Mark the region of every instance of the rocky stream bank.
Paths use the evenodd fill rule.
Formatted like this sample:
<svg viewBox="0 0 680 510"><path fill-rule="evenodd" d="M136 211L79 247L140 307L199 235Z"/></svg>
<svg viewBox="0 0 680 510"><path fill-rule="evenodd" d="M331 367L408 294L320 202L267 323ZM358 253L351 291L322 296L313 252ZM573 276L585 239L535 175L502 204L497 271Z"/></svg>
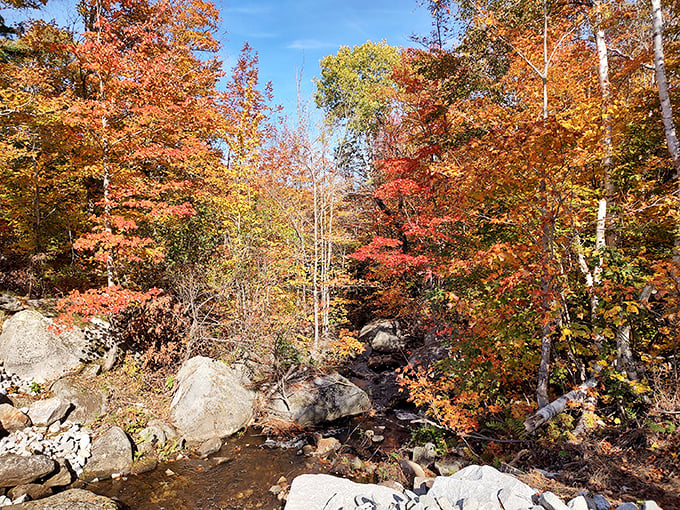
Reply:
<svg viewBox="0 0 680 510"><path fill-rule="evenodd" d="M0 301L5 317L0 345L0 505L18 509L199 508L284 508L288 510L521 510L636 510L656 510L659 505L626 495L631 500L613 507L604 496L588 492L561 500L542 483L534 489L523 472L504 473L488 466L468 465L463 456L442 456L432 443L414 447L407 453L402 447L408 436L408 425L423 419L411 411L394 411L394 406L403 400L394 382L394 369L407 341L393 321L378 321L361 330L368 350L350 366L349 379L337 373L304 372L274 385L254 388L247 365L231 366L205 356L188 359L172 379L172 397L165 400L160 392L157 401L130 401L135 396L114 383L115 373L107 373L117 356L117 345L106 339L108 326L101 321L92 328L56 332L49 318L4 296ZM242 429L259 425L266 430L295 431L291 440L242 435ZM432 362L446 354L442 345L430 345L411 353L421 363ZM124 488L148 484L144 502L129 499ZM181 491L197 491L210 494L209 502L197 503L198 499L183 499ZM121 401L129 413L140 418L133 422L121 419ZM236 493L219 497L219 487ZM239 479L244 484L229 486L231 479Z"/></svg>

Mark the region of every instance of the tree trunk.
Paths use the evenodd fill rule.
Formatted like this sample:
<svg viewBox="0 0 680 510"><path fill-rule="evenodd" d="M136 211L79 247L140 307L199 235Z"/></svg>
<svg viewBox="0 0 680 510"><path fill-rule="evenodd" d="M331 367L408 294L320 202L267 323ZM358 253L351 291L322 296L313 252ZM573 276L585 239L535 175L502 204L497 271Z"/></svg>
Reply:
<svg viewBox="0 0 680 510"><path fill-rule="evenodd" d="M669 93L669 89L665 69L665 62L663 46L663 18L661 6L661 0L651 0L652 8L652 16L654 47L654 56L656 76L657 83L665 134L669 152L676 170L676 177L680 177L680 144L677 137L674 123Z"/></svg>
<svg viewBox="0 0 680 510"><path fill-rule="evenodd" d="M41 200L39 180L39 174L37 160L35 152L35 144L33 147L32 161L33 167L34 195L34 202L33 200L35 227L35 253L40 253L42 249L41 230L42 226L41 211Z"/></svg>
<svg viewBox="0 0 680 510"><path fill-rule="evenodd" d="M105 145L105 150L103 160L103 189L104 211L104 229L107 234L112 234L111 219L111 209L112 211L110 196L111 177L110 173L108 152ZM113 257L110 248L106 255L106 262L107 284L108 287L113 287L115 283L113 261ZM104 119L102 123L106 123Z"/></svg>
<svg viewBox="0 0 680 510"><path fill-rule="evenodd" d="M593 377L575 389L563 395L551 403L541 407L536 413L525 420L524 426L527 433L532 433L542 425L546 423L565 410L569 402L583 402L587 397L589 389L594 388L597 384L597 379Z"/></svg>
<svg viewBox="0 0 680 510"><path fill-rule="evenodd" d="M654 57L656 77L667 146L675 168L675 173L679 188L680 190L680 144L677 137L674 123L667 79L665 69L665 62L663 46L663 18L661 6L661 0L651 0L654 48ZM673 260L680 263L680 234L676 232L674 241Z"/></svg>

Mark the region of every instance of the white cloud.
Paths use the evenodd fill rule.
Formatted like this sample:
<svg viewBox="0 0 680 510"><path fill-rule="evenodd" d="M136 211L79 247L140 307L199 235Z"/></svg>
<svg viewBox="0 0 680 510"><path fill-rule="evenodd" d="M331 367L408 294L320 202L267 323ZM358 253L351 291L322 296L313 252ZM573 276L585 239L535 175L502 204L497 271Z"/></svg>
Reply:
<svg viewBox="0 0 680 510"><path fill-rule="evenodd" d="M321 41L316 39L297 39L285 47L288 49L317 49L328 48L336 46L336 44L328 42Z"/></svg>

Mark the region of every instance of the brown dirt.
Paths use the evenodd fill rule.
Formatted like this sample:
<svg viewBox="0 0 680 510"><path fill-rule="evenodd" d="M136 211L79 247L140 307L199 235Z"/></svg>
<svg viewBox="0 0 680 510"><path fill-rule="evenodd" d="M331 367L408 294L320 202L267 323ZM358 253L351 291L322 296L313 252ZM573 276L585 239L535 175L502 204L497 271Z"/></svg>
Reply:
<svg viewBox="0 0 680 510"><path fill-rule="evenodd" d="M528 484L540 490L549 490L566 499L575 497L580 490L604 495L615 506L624 502L637 502L645 500L654 500L665 510L680 508L680 463L678 457L680 441L680 433L658 435L646 428L634 428L624 432L616 431L606 432L577 444L556 444L543 447L538 443L521 460L521 466L530 466L528 474L521 477ZM550 472L557 473L555 477L548 478L533 468L537 467Z"/></svg>

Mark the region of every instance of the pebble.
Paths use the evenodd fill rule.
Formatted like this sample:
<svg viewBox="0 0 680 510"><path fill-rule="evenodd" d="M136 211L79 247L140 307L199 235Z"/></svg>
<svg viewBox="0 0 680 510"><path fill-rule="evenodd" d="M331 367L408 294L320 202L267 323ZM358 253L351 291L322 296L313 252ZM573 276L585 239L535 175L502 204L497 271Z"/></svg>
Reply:
<svg viewBox="0 0 680 510"><path fill-rule="evenodd" d="M45 428L41 427L29 427L22 430L16 431L0 440L0 454L7 453L12 453L24 456L30 456L37 453L56 459L63 458L68 460L76 473L80 474L91 455L91 440L87 431L82 430L77 426L67 421L66 426Z"/></svg>
<svg viewBox="0 0 680 510"><path fill-rule="evenodd" d="M21 393L35 395L39 393L39 388L32 379L24 380L20 379L17 375L9 372L4 368L4 364L0 359L0 393L5 394L14 394Z"/></svg>

